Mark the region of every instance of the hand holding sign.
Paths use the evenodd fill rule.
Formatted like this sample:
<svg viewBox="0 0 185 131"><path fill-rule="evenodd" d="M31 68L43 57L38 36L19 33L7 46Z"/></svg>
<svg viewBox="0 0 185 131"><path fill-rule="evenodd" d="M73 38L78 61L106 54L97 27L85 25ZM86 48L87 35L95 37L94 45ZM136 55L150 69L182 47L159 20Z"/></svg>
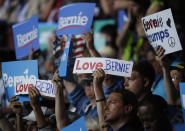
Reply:
<svg viewBox="0 0 185 131"><path fill-rule="evenodd" d="M93 82L95 85L99 85L102 84L103 81L105 76L105 73L103 69L99 68L100 69L96 69L93 73Z"/></svg>
<svg viewBox="0 0 185 131"><path fill-rule="evenodd" d="M40 95L39 90L37 88L33 87L34 88L30 88L29 92L30 104L32 107L32 108L39 105L39 101Z"/></svg>
<svg viewBox="0 0 185 131"><path fill-rule="evenodd" d="M13 96L10 100L10 106L13 112L18 115L21 115L22 111L22 107L20 102L17 102L19 98L16 98L16 96Z"/></svg>

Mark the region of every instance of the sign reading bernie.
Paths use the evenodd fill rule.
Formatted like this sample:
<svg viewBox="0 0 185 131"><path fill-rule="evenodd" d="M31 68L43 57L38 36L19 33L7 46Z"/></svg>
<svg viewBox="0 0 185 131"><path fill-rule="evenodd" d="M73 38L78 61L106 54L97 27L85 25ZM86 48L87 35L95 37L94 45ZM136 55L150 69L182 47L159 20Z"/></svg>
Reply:
<svg viewBox="0 0 185 131"><path fill-rule="evenodd" d="M52 84L51 80L24 80L26 81L22 81L21 83L16 83L15 94L17 95L24 94L28 94L29 88L31 88L35 87L39 90L40 94L44 96L55 97L55 91L53 83Z"/></svg>
<svg viewBox="0 0 185 131"><path fill-rule="evenodd" d="M130 77L131 75L132 68L133 66L133 62L120 60L107 58L96 58L90 57L92 58L78 58L76 59L73 71L73 73L79 73L77 74L84 73L92 73L95 69L100 68L102 68L105 72L107 74L115 75L119 76L123 76Z"/></svg>
<svg viewBox="0 0 185 131"><path fill-rule="evenodd" d="M38 50L40 47L39 48L39 43L38 22L38 15L36 15L32 17L31 18L24 21L20 23L13 25L14 44L15 46L16 55L16 59L20 59L24 57L29 55L31 46L34 50L34 51Z"/></svg>
<svg viewBox="0 0 185 131"><path fill-rule="evenodd" d="M153 14L142 18L142 22L144 29L145 32L148 39L153 47L154 48L155 48L159 45L163 47L165 50L165 54L167 54L181 50L182 50L181 44L176 30L172 14L171 9L166 9L166 10L156 13Z"/></svg>
<svg viewBox="0 0 185 131"><path fill-rule="evenodd" d="M5 88L6 94L7 97L10 102L11 97L16 95L14 91L16 87L17 84L27 80L27 81L34 80L38 79L38 65L36 60L23 60L25 61L21 61L3 62L2 65L2 74L3 84ZM21 101L27 101L30 99L28 99L29 97L28 96L24 97L18 96L20 102Z"/></svg>
<svg viewBox="0 0 185 131"><path fill-rule="evenodd" d="M57 36L63 35L66 34L73 34L75 35L82 34L82 31L85 31L90 32L90 28L92 24L93 17L94 15L95 3L74 3L76 4L71 4L64 6L61 8L60 9L58 21L58 25L57 32L56 31Z"/></svg>

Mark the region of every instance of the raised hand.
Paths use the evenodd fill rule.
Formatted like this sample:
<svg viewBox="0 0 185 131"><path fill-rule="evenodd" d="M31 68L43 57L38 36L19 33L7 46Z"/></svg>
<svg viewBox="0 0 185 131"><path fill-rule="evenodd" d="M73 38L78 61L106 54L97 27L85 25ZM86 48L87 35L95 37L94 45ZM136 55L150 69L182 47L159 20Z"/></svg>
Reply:
<svg viewBox="0 0 185 131"><path fill-rule="evenodd" d="M32 107L32 108L37 105L39 105L40 92L39 91L37 88L33 87L34 88L30 88L29 91L30 104Z"/></svg>
<svg viewBox="0 0 185 131"><path fill-rule="evenodd" d="M94 38L92 30L90 31L92 32L85 32L84 30L82 37L86 42L86 45L87 49L94 49Z"/></svg>
<svg viewBox="0 0 185 131"><path fill-rule="evenodd" d="M95 85L99 85L102 84L103 81L105 76L105 73L103 69L99 68L100 69L96 69L93 73L93 78L94 76L93 81L93 82Z"/></svg>
<svg viewBox="0 0 185 131"><path fill-rule="evenodd" d="M10 100L10 106L13 112L17 115L21 115L22 111L22 106L20 102L16 102L20 99L15 97L17 96L13 96Z"/></svg>

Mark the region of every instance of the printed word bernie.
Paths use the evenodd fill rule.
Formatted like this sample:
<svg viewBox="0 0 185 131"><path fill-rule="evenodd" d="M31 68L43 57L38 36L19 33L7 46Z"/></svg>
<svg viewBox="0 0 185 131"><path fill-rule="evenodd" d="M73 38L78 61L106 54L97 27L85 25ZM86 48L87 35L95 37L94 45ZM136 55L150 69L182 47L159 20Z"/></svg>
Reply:
<svg viewBox="0 0 185 131"><path fill-rule="evenodd" d="M32 75L28 76L28 69L26 69L26 73L23 73L26 75L14 76L8 76L8 74L4 73L3 74L3 82L5 87L12 87L12 86L16 87L16 83L19 83L26 80L26 81L31 80L36 80L36 76L34 75Z"/></svg>
<svg viewBox="0 0 185 131"><path fill-rule="evenodd" d="M142 20L144 27L144 28L146 32L151 29L161 27L163 27L163 22L161 16L159 19L157 16L157 19L151 19L148 21L147 22L144 18L143 21Z"/></svg>
<svg viewBox="0 0 185 131"><path fill-rule="evenodd" d="M40 93L43 94L41 93L48 94L55 95L55 92L54 87L52 83L40 81L36 81L35 86L35 87L39 89Z"/></svg>
<svg viewBox="0 0 185 131"><path fill-rule="evenodd" d="M126 64L120 63L116 61L106 60L106 66L104 70L108 70L122 72L129 73L130 64Z"/></svg>
<svg viewBox="0 0 185 131"><path fill-rule="evenodd" d="M72 27L77 26L85 26L86 25L88 21L88 17L86 16L82 16L82 12L81 12L77 15L79 16L74 16L64 17L60 17L59 20L59 24L58 29L61 30L63 29Z"/></svg>
<svg viewBox="0 0 185 131"><path fill-rule="evenodd" d="M27 33L22 35L23 34L19 34L15 37L17 37L18 45L19 48L23 48L27 45L31 43L33 42L31 41L35 41L33 40L37 39L38 35L38 29L33 26L33 30Z"/></svg>

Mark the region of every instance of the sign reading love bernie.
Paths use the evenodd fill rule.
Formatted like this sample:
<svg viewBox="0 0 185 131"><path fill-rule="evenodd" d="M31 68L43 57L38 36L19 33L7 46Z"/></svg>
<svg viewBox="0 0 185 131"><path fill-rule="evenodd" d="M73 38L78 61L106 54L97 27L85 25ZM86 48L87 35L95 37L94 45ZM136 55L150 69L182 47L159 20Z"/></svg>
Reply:
<svg viewBox="0 0 185 131"><path fill-rule="evenodd" d="M181 44L176 30L172 14L171 9L166 9L166 10L156 13L153 14L142 18L142 22L144 29L145 32L148 39L153 47L154 48L155 48L159 45L163 47L165 50L165 54L167 54L181 50L182 50Z"/></svg>
<svg viewBox="0 0 185 131"><path fill-rule="evenodd" d="M34 80L38 79L38 65L36 60L23 60L25 61L21 61L3 62L2 65L2 74L3 84L5 88L6 94L6 95L9 101L10 101L11 97L16 95L15 92L16 85L21 83L26 80L28 81L30 80ZM29 97L27 96L17 96L19 99L19 101L29 101Z"/></svg>
<svg viewBox="0 0 185 131"><path fill-rule="evenodd" d="M29 55L31 46L34 50L34 51L38 50L40 48L39 45L39 41L38 24L38 15L36 15L32 17L31 18L24 21L20 23L13 25L13 30L14 42L16 55L16 59L20 59Z"/></svg>
<svg viewBox="0 0 185 131"><path fill-rule="evenodd" d="M56 32L57 36L60 36L66 34L71 34L75 35L82 34L82 31L85 31L90 32L90 27L91 27L94 14L95 7L95 3L74 3L76 4L71 4L61 7L60 9L58 21L58 27Z"/></svg>
<svg viewBox="0 0 185 131"><path fill-rule="evenodd" d="M36 87L39 91L42 96L56 97L55 96L55 91L53 83L52 84L51 80L27 80L23 81L21 83L17 83L16 86L15 91L15 95L28 94L29 90L29 88L31 88Z"/></svg>
<svg viewBox="0 0 185 131"><path fill-rule="evenodd" d="M123 76L130 77L131 75L132 68L133 66L133 62L120 60L107 58L95 58L92 57L88 58L77 58L75 61L74 70L73 68L73 73L78 73L76 74L85 73L92 73L95 69L100 68L101 68L106 72L104 73L109 74L119 76Z"/></svg>

